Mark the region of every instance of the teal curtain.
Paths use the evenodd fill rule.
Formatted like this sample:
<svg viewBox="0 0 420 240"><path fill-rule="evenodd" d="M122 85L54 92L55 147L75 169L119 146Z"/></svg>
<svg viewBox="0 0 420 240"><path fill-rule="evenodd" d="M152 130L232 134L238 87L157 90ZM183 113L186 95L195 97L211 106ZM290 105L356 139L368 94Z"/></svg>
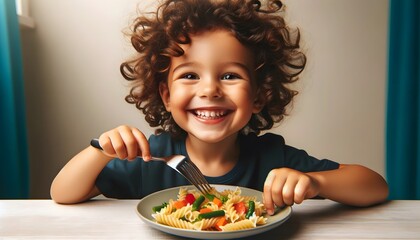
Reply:
<svg viewBox="0 0 420 240"><path fill-rule="evenodd" d="M22 72L22 61L20 45L20 34L17 14L14 0L0 0L0 101L0 198L6 199L15 198L28 198L28 159L25 112L23 81Z"/></svg>
<svg viewBox="0 0 420 240"><path fill-rule="evenodd" d="M420 199L420 1L416 0L390 0L390 6L388 71L388 78L386 140L386 168L387 178L390 188L390 199Z"/></svg>

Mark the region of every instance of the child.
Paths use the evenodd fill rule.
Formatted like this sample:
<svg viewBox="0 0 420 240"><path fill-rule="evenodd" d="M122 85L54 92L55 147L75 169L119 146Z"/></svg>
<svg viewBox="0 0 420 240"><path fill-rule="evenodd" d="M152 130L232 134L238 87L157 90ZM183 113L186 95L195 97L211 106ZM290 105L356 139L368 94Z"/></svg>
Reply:
<svg viewBox="0 0 420 240"><path fill-rule="evenodd" d="M367 206L384 201L389 193L387 183L379 174L362 166L341 164L328 160L319 160L298 149L286 145L283 137L269 133L260 136L261 131L271 129L274 123L280 122L286 113L286 107L297 93L289 88L305 67L306 59L299 46L299 32L292 33L279 13L282 7L281 1L270 1L265 8L256 0L166 0L153 16L140 16L135 20L131 40L138 53L136 58L121 65L122 75L133 84L130 92L126 99L145 114L145 118L151 127L160 127L156 134L147 139L140 130L129 126L121 126L104 133L98 139L104 151L89 146L71 159L55 178L51 187L51 196L57 203L79 203L100 194L114 198L140 198L162 189L189 184L182 176L162 162L150 161L151 156L166 156L174 154L182 154L189 157L203 173L211 184L225 184L249 187L263 191L264 203L269 214L273 213L274 206L290 205L318 196L354 206Z"/></svg>

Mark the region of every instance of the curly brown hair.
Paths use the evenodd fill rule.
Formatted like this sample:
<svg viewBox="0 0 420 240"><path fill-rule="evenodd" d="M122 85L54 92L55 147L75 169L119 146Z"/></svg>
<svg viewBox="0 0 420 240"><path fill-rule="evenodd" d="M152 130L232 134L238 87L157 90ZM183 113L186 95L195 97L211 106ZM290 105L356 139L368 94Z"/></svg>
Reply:
<svg viewBox="0 0 420 240"><path fill-rule="evenodd" d="M300 34L297 28L294 32L287 26L283 17L279 13L283 7L281 1L267 0L266 6L262 7L260 1L256 0L167 0L158 7L156 12L140 16L135 19L130 35L132 44L137 52L135 58L121 64L120 70L125 79L132 81L132 87L129 94L125 98L127 102L133 104L145 114L145 119L151 127L160 127L157 132L167 131L175 137L183 136L186 132L179 127L171 117L171 113L166 110L159 93L159 84L166 81L172 57L177 57L185 54L179 44L190 44L190 35L198 32L215 29L223 29L231 32L240 42L253 51L256 61L256 82L258 98L265 105L259 114L253 114L249 122L241 132L245 134L252 132L258 134L263 130L271 129L275 123L280 122L286 114L286 107L298 92L287 86L296 81L306 65L306 57L300 48Z"/></svg>

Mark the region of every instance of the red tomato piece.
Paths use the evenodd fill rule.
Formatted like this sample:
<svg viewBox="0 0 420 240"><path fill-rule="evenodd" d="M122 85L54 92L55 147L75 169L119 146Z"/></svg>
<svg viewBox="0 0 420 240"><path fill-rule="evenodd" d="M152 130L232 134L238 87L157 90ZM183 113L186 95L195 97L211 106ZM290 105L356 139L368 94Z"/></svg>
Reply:
<svg viewBox="0 0 420 240"><path fill-rule="evenodd" d="M187 203L191 204L192 205L196 199L195 199L194 195L189 193L190 194L187 194L185 199Z"/></svg>
<svg viewBox="0 0 420 240"><path fill-rule="evenodd" d="M242 214L246 212L246 207L244 202L241 202L234 204L235 211L239 214Z"/></svg>

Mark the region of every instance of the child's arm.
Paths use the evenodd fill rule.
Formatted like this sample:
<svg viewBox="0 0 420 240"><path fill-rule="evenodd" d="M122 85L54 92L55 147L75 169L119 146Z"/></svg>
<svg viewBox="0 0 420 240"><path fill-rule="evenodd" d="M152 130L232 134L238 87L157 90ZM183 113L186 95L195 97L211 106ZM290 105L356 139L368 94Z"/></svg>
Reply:
<svg viewBox="0 0 420 240"><path fill-rule="evenodd" d="M339 169L327 171L304 173L288 168L273 169L269 174L266 179L264 187L264 205L266 206L268 213L272 213L274 208L274 204L278 206L291 205L294 203L300 203L305 199L311 198L319 196L345 204L356 206L367 206L379 203L385 201L388 195L388 186L385 180L377 173L365 167L358 165L340 165Z"/></svg>
<svg viewBox="0 0 420 240"><path fill-rule="evenodd" d="M106 164L114 158L126 159L131 160L138 156L143 156L143 160L149 160L150 156L150 151L147 139L138 129L127 126L120 126L103 134L99 137L99 141L104 151L102 151L90 146L85 149L71 159L63 168L55 178L51 186L50 194L53 200L59 203L69 204L82 202L101 193L95 186L96 179Z"/></svg>

